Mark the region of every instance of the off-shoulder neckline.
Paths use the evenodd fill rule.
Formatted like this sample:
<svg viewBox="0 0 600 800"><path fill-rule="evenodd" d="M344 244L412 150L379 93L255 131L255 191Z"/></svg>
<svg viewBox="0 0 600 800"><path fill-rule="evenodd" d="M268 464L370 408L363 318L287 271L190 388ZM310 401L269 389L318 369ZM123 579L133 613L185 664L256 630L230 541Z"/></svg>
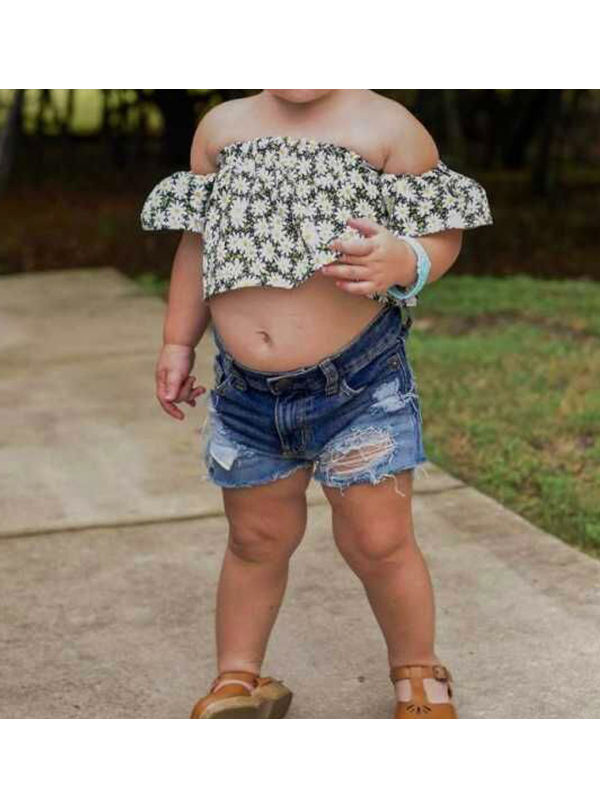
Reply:
<svg viewBox="0 0 600 800"><path fill-rule="evenodd" d="M435 166L421 173L387 173L381 168L376 167L354 149L338 143L324 140L320 140L310 137L294 137L285 135L263 135L244 140L235 140L221 147L216 154L216 162L219 167L224 154L228 151L238 149L245 145L250 146L260 141L275 142L285 142L292 145L309 144L319 148L329 148L349 155L358 163L380 176L399 177L407 175L417 177L421 177L437 171L443 166L443 162L440 158Z"/></svg>
<svg viewBox="0 0 600 800"><path fill-rule="evenodd" d="M218 165L221 159L221 155L230 150L242 147L244 145L249 146L262 141L287 143L293 145L297 145L301 144L308 145L310 144L316 147L334 149L349 155L358 163L360 163L372 171L380 174L384 174L382 169L376 167L372 164L363 156L353 149L341 144L329 141L316 139L312 137L294 137L286 135L263 135L244 140L235 140L221 147L217 153L216 160Z"/></svg>

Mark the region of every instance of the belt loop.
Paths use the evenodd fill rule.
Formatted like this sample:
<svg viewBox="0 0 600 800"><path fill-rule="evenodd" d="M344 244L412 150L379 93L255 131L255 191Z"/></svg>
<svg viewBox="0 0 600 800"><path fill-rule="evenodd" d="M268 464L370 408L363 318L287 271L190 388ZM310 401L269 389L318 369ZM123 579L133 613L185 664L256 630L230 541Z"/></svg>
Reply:
<svg viewBox="0 0 600 800"><path fill-rule="evenodd" d="M318 364L326 378L325 394L328 396L333 395L338 393L339 385L339 373L333 362L328 357Z"/></svg>
<svg viewBox="0 0 600 800"><path fill-rule="evenodd" d="M225 373L229 375L232 370L233 359L227 351L223 350L222 353L223 360Z"/></svg>

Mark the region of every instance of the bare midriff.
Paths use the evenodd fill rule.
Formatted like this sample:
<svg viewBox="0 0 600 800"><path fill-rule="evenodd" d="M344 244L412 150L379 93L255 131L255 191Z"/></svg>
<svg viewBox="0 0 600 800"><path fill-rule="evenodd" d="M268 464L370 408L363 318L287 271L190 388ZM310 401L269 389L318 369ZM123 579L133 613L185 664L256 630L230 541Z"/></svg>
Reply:
<svg viewBox="0 0 600 800"><path fill-rule="evenodd" d="M251 369L263 371L285 371L314 365L327 356L342 348L359 334L382 309L382 303L365 296L353 295L336 286L334 280L317 272L293 289L269 287L245 287L218 294L209 299L212 322L226 349L238 363Z"/></svg>

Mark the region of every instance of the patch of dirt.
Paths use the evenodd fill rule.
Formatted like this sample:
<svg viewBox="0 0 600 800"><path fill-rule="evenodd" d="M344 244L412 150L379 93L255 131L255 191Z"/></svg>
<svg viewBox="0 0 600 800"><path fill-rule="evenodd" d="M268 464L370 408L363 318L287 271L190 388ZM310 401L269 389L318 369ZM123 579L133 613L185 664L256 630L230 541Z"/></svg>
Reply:
<svg viewBox="0 0 600 800"><path fill-rule="evenodd" d="M596 333L580 329L580 324L570 324L549 319L542 316L512 311L501 311L497 312L483 312L479 314L467 316L451 316L444 314L434 314L414 320L414 326L415 330L432 331L438 331L451 336L461 336L477 330L497 327L504 324L519 323L528 323L546 329L551 333L577 340L596 340L600 338Z"/></svg>

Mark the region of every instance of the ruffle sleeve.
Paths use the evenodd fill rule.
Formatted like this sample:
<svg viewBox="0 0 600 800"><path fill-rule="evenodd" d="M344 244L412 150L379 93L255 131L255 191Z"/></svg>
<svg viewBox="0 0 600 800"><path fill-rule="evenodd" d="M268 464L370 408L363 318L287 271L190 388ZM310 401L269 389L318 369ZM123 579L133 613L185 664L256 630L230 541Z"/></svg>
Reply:
<svg viewBox="0 0 600 800"><path fill-rule="evenodd" d="M165 178L154 187L144 202L140 217L142 230L183 230L203 234L206 215L213 186L217 173L199 174L188 171L179 171Z"/></svg>
<svg viewBox="0 0 600 800"><path fill-rule="evenodd" d="M380 173L381 192L387 215L386 227L394 233L409 236L422 236L453 228L467 229L494 224L486 192L479 182L450 168L440 159L436 166L420 174L404 174Z"/></svg>

